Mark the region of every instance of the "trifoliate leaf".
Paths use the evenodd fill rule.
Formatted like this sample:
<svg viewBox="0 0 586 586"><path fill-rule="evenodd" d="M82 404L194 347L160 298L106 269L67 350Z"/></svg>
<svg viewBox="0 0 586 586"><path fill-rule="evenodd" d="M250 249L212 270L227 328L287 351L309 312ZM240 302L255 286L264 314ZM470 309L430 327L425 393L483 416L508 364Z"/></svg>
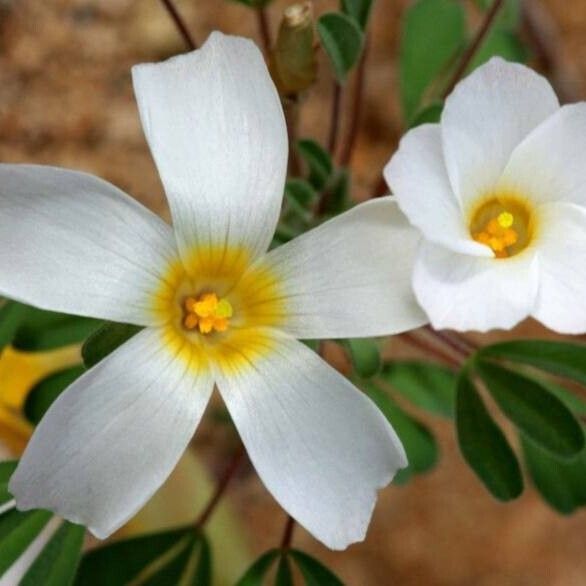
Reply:
<svg viewBox="0 0 586 586"><path fill-rule="evenodd" d="M90 336L83 345L82 352L82 356L86 367L90 368L99 362L128 340L139 332L143 328L134 325L108 322Z"/></svg>
<svg viewBox="0 0 586 586"><path fill-rule="evenodd" d="M265 553L254 562L238 582L236 586L262 586L266 575L276 560L280 553L276 548Z"/></svg>
<svg viewBox="0 0 586 586"><path fill-rule="evenodd" d="M63 523L47 543L20 582L18 586L37 586L41 584L45 586L68 586L72 584L80 561L81 549L85 532L84 527L67 522Z"/></svg>
<svg viewBox="0 0 586 586"><path fill-rule="evenodd" d="M560 457L570 458L579 454L585 447L584 433L581 426L563 402L536 381L520 374L491 363L478 361L475 368L498 405L508 418L526 435L541 447Z"/></svg>
<svg viewBox="0 0 586 586"><path fill-rule="evenodd" d="M363 47L363 34L358 25L353 18L342 13L333 12L322 15L318 20L317 29L322 45L330 60L337 79L340 83L344 82L348 74L358 61Z"/></svg>
<svg viewBox="0 0 586 586"><path fill-rule="evenodd" d="M424 95L433 82L442 74L446 74L466 40L466 23L464 7L460 3L443 0L417 0L406 10L403 22L399 55L401 100L405 119L410 122L421 107Z"/></svg>
<svg viewBox="0 0 586 586"><path fill-rule="evenodd" d="M501 358L513 362L530 365L553 374L572 379L586 385L586 344L582 344L537 340L517 340L513 341L503 342L481 348L479 355L483 356Z"/></svg>
<svg viewBox="0 0 586 586"><path fill-rule="evenodd" d="M300 206L305 209L310 207L317 200L318 194L310 183L304 179L295 178L287 180L285 187L285 195L288 200L293 200Z"/></svg>
<svg viewBox="0 0 586 586"><path fill-rule="evenodd" d="M341 0L342 8L344 13L352 17L358 24L363 31L366 28L374 0Z"/></svg>
<svg viewBox="0 0 586 586"><path fill-rule="evenodd" d="M287 555L283 554L280 559L277 567L277 571L275 581L275 586L294 586L293 575L292 576L291 566Z"/></svg>
<svg viewBox="0 0 586 586"><path fill-rule="evenodd" d="M454 413L457 378L456 374L448 368L428 363L409 361L393 361L384 364L380 377L406 398L418 407L432 413L446 417L453 417Z"/></svg>
<svg viewBox="0 0 586 586"><path fill-rule="evenodd" d="M85 372L84 366L78 366L50 375L35 385L28 395L25 402L24 409L24 414L29 421L34 424L38 424L48 409L54 401L65 389Z"/></svg>
<svg viewBox="0 0 586 586"><path fill-rule="evenodd" d="M578 508L586 505L586 484L584 480L586 476L586 452L582 452L578 457L572 460L560 459L535 444L530 439L520 436L527 470L537 490L542 496L554 509L563 514L569 514Z"/></svg>
<svg viewBox="0 0 586 586"><path fill-rule="evenodd" d="M184 575L192 576L196 566L193 561L194 551L200 546L201 538L192 527L187 527L120 541L92 550L83 557L75 584L79 586L123 586L133 582L144 584L179 584ZM188 580L185 584L194 584Z"/></svg>
<svg viewBox="0 0 586 586"><path fill-rule="evenodd" d="M382 365L382 361L378 345L374 340L366 338L360 339L351 339L347 340L347 347L349 351L352 364L357 374L363 378L371 378L380 372Z"/></svg>
<svg viewBox="0 0 586 586"><path fill-rule="evenodd" d="M343 582L330 570L317 560L304 552L297 550L290 550L290 557L294 560L302 575L305 581L306 586L344 586Z"/></svg>
<svg viewBox="0 0 586 586"><path fill-rule="evenodd" d="M309 182L316 190L321 191L325 186L332 174L334 167L329 153L318 143L310 139L303 139L298 141L297 148L299 154L306 164L309 171Z"/></svg>
<svg viewBox="0 0 586 586"><path fill-rule="evenodd" d="M523 481L518 461L506 438L503 433L490 416L482 400L465 371L460 376L457 388L456 403L456 425L460 449L465 459L486 487L498 500L505 501L518 497L523 492Z"/></svg>

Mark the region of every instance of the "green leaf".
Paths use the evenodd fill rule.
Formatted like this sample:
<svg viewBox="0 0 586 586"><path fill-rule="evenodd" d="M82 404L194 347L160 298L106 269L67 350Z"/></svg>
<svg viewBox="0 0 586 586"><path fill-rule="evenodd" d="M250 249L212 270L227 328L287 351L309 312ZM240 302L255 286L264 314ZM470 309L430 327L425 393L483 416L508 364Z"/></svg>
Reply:
<svg viewBox="0 0 586 586"><path fill-rule="evenodd" d="M438 447L435 439L427 427L413 418L404 411L382 390L368 382L366 386L368 396L372 399L394 428L403 443L409 463L408 468L408 474L402 474L404 478L411 473L417 474L426 472L434 466L438 459Z"/></svg>
<svg viewBox="0 0 586 586"><path fill-rule="evenodd" d="M541 379L539 383L561 400L571 412L577 415L586 415L586 402L584 399L573 392L557 384L551 382L547 380Z"/></svg>
<svg viewBox="0 0 586 586"><path fill-rule="evenodd" d="M317 193L311 184L307 180L296 178L287 180L285 187L285 196L290 200L294 201L305 209L310 208L312 204L314 204L318 197Z"/></svg>
<svg viewBox="0 0 586 586"><path fill-rule="evenodd" d="M342 9L344 13L352 17L358 24L362 30L365 30L368 23L368 21L373 4L373 0L341 0Z"/></svg>
<svg viewBox="0 0 586 586"><path fill-rule="evenodd" d="M495 28L513 31L519 27L521 18L521 10L519 0L505 0L504 5L501 9L495 23ZM495 0L476 0L476 4L485 11L489 10Z"/></svg>
<svg viewBox="0 0 586 586"><path fill-rule="evenodd" d="M180 579L190 568L189 564L193 557L193 549L199 545L200 538L193 528L187 527L116 542L91 551L83 557L76 580L77 586L122 586L134 581L140 581L141 585L173 585L179 583Z"/></svg>
<svg viewBox="0 0 586 586"><path fill-rule="evenodd" d="M6 301L0 308L0 350L11 343L18 328L27 310L26 306L17 302L11 301Z"/></svg>
<svg viewBox="0 0 586 586"><path fill-rule="evenodd" d="M90 368L99 362L140 331L143 327L127 324L108 322L90 336L86 341L82 348L82 356L86 367Z"/></svg>
<svg viewBox="0 0 586 586"><path fill-rule="evenodd" d="M528 60L529 54L527 49L521 41L516 33L505 30L493 28L489 33L471 62L467 72L471 71L490 60L493 57L497 56L512 62L524 63Z"/></svg>
<svg viewBox="0 0 586 586"><path fill-rule="evenodd" d="M79 317L32 308L28 308L22 319L11 344L19 350L32 352L49 350L80 342L97 329L101 322L91 318Z"/></svg>
<svg viewBox="0 0 586 586"><path fill-rule="evenodd" d="M460 449L465 459L486 487L498 500L505 501L518 497L523 492L523 481L518 461L506 438L501 430L491 418L479 395L465 371L460 376L457 389L456 404L456 427Z"/></svg>
<svg viewBox="0 0 586 586"><path fill-rule="evenodd" d="M8 486L10 478L17 467L18 461L5 461L0 463L0 506L12 500L12 496L8 490Z"/></svg>
<svg viewBox="0 0 586 586"><path fill-rule="evenodd" d="M341 580L319 561L307 554L298 550L291 550L290 555L293 559L301 572L305 581L306 586L344 586Z"/></svg>
<svg viewBox="0 0 586 586"><path fill-rule="evenodd" d="M559 459L521 435L521 441L527 470L537 490L542 496L554 509L563 514L569 514L578 508L586 505L586 484L584 480L586 476L586 453L584 452L577 458L571 461Z"/></svg>
<svg viewBox="0 0 586 586"><path fill-rule="evenodd" d="M192 582L191 582L193 586L211 586L212 582L212 558L210 545L205 535L201 534L198 540L198 547L194 548L194 554L197 555L197 563Z"/></svg>
<svg viewBox="0 0 586 586"><path fill-rule="evenodd" d="M13 509L0 517L0 578L19 556L23 553L42 530L52 517L51 513L44 511L35 511L23 513Z"/></svg>
<svg viewBox="0 0 586 586"><path fill-rule="evenodd" d="M351 182L350 171L345 168L340 168L335 172L326 188L329 193L326 213L333 214L338 214L346 210L350 205L350 194Z"/></svg>
<svg viewBox="0 0 586 586"><path fill-rule="evenodd" d="M325 186L332 174L334 169L330 155L320 144L313 140L309 139L302 139L297 142L297 149L299 154L306 164L309 170L309 182L316 190L321 191Z"/></svg>
<svg viewBox="0 0 586 586"><path fill-rule="evenodd" d="M294 586L293 577L288 557L286 554L282 554L278 564L275 582L275 586Z"/></svg>
<svg viewBox="0 0 586 586"><path fill-rule="evenodd" d="M495 344L482 348L478 355L505 359L514 362L530 365L553 374L573 379L586 386L586 345L582 344L537 340L517 340Z"/></svg>
<svg viewBox="0 0 586 586"><path fill-rule="evenodd" d="M381 378L410 401L418 407L434 414L450 418L454 415L457 378L456 374L448 368L428 363L409 361L402 362L398 361L386 362L381 373Z"/></svg>
<svg viewBox="0 0 586 586"><path fill-rule="evenodd" d="M382 361L378 345L374 340L367 338L351 339L347 340L347 347L349 351L352 363L355 370L358 375L363 378L371 378L380 372L382 365Z"/></svg>
<svg viewBox="0 0 586 586"><path fill-rule="evenodd" d="M514 424L538 445L560 457L570 458L579 454L585 447L584 433L581 426L563 402L536 381L494 364L478 361L475 368L500 408Z"/></svg>
<svg viewBox="0 0 586 586"><path fill-rule="evenodd" d="M436 123L440 121L444 105L442 101L434 101L434 102L418 111L409 124L409 129L414 128L423 124Z"/></svg>
<svg viewBox="0 0 586 586"><path fill-rule="evenodd" d="M406 10L403 23L399 55L401 100L405 119L410 121L420 108L425 92L439 76L446 73L466 40L466 24L464 7L459 3L446 0L419 0Z"/></svg>
<svg viewBox="0 0 586 586"><path fill-rule="evenodd" d="M34 424L38 424L48 409L54 401L65 389L85 372L84 366L77 366L51 375L42 380L34 386L27 396L24 407L24 414L29 421Z"/></svg>
<svg viewBox="0 0 586 586"><path fill-rule="evenodd" d="M262 586L264 578L280 553L278 549L274 549L266 552L254 562L238 582L236 586Z"/></svg>
<svg viewBox="0 0 586 586"><path fill-rule="evenodd" d="M363 46L363 34L353 18L342 13L333 12L322 15L317 21L317 29L322 45L330 60L339 83L343 83L351 69L355 66L359 59Z"/></svg>
<svg viewBox="0 0 586 586"><path fill-rule="evenodd" d="M37 586L41 584L45 586L68 586L73 583L76 571L79 564L82 546L85 532L85 528L65 521L51 538L28 570L18 586Z"/></svg>

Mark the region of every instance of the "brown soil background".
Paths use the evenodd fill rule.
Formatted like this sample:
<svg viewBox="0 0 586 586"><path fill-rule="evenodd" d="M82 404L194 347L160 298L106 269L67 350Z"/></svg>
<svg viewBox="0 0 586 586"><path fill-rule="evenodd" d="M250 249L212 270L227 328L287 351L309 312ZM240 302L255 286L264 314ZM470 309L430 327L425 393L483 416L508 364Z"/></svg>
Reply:
<svg viewBox="0 0 586 586"><path fill-rule="evenodd" d="M155 61L184 50L181 40L157 0L0 0L0 160L4 162L34 162L86 170L109 180L168 218L161 186L140 129L129 77L129 67L138 62ZM349 585L439 585L568 586L586 584L586 515L583 511L565 519L547 508L531 488L514 504L502 505L493 501L461 460L455 442L453 426L428 418L439 439L443 456L437 469L402 488L392 487L382 492L367 540L343 553L329 552L299 528L293 543L325 560ZM396 89L396 60L399 20L407 0L379 0L375 8L363 123L352 165L356 177L355 196L362 199L369 193L402 132ZM550 72L559 88L575 99L583 99L586 79L586 3L582 0L549 0L538 3L545 11L547 29L553 36L554 65ZM252 553L259 553L278 543L286 517L262 487L250 467L241 473L229 496L247 531ZM212 29L259 38L253 13L238 5L218 0L184 0L177 3L200 43ZM321 80L308 97L302 116L300 134L323 140L327 132L329 89L327 66L321 62ZM219 473L234 442L230 434L207 422L195 439L195 449L204 455L213 473ZM271 29L275 32L283 8L292 2L277 0L270 8ZM415 357L416 353L397 340L389 348L395 355ZM333 7L335 2L316 0L317 13ZM515 333L539 332L536 325L527 323Z"/></svg>

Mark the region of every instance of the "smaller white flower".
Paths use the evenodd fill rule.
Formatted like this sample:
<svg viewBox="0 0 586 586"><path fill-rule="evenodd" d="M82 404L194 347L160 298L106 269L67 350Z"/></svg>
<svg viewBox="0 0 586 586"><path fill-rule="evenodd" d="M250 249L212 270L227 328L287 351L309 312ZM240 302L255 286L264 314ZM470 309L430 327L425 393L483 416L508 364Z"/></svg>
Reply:
<svg viewBox="0 0 586 586"><path fill-rule="evenodd" d="M423 125L408 132L385 170L385 177L403 211L423 235L414 270L414 291L434 327L484 331L494 328L510 328L530 315L557 332L578 333L586 331L586 102L561 107L548 81L525 66L494 59L460 82L446 102L440 123Z"/></svg>
<svg viewBox="0 0 586 586"><path fill-rule="evenodd" d="M98 537L106 537L135 514L168 476L191 439L215 387L219 389L257 471L278 502L316 537L334 549L364 538L378 490L407 462L400 440L373 403L297 339L374 336L394 333L422 325L425 319L411 291L409 279L418 236L390 197L364 204L285 245L267 253L279 217L287 163L287 139L282 107L261 55L250 41L213 33L201 50L162 63L136 66L132 75L143 127L167 194L173 219L173 228L113 186L86 174L47 167L0 165L0 294L44 308L140 325L146 328L79 379L57 399L38 426L9 485L20 509L45 508L86 526Z"/></svg>

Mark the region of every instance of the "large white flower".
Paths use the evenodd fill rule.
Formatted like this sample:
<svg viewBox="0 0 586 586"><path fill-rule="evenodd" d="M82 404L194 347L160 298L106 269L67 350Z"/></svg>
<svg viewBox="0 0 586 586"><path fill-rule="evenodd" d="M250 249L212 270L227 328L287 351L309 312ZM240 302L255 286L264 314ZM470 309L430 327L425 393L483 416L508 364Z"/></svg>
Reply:
<svg viewBox="0 0 586 586"><path fill-rule="evenodd" d="M558 332L577 333L586 331L586 102L561 107L548 81L526 67L495 58L462 81L447 100L440 124L427 124L407 132L384 174L403 211L421 232L422 239L414 271L414 291L435 328L474 329L509 328L530 315Z"/></svg>
<svg viewBox="0 0 586 586"><path fill-rule="evenodd" d="M214 33L202 49L160 64L138 65L132 72L142 123L170 203L174 229L107 182L84 174L49 167L0 165L0 293L44 308L142 325L145 329L74 383L53 405L34 434L9 486L20 509L45 508L86 526L99 537L106 537L134 514L166 479L191 438L215 386L219 389L257 470L275 499L316 537L334 549L363 538L379 489L407 462L400 440L372 402L296 338L358 337L391 334L420 325L425 320L411 292L410 275L418 237L390 198L364 204L275 250L267 252L279 216L287 162L287 140L282 108L259 51L251 42Z"/></svg>

